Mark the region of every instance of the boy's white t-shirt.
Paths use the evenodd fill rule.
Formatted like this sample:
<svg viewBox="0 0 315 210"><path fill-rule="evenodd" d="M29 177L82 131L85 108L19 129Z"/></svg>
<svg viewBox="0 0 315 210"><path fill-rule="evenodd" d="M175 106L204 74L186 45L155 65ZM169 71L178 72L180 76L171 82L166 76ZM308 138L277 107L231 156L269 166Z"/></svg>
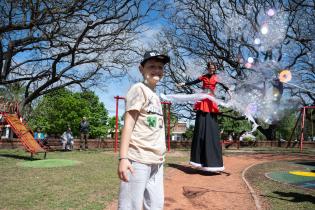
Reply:
<svg viewBox="0 0 315 210"><path fill-rule="evenodd" d="M131 87L127 94L126 99L126 112L131 110L135 110L139 111L139 116L135 124L134 128L132 132L131 137L129 144L128 154L128 158L135 161L148 164L159 163L164 162L164 158L166 150L165 141L165 132L164 125L162 108L161 103L159 98L154 91L153 91L143 83L137 83Z"/></svg>

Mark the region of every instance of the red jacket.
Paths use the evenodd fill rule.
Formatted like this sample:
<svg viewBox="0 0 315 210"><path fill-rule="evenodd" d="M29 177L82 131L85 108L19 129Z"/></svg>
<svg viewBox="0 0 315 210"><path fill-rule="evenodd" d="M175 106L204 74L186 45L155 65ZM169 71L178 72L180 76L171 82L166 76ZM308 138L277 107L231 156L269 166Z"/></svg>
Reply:
<svg viewBox="0 0 315 210"><path fill-rule="evenodd" d="M206 74L206 75L201 76L197 79L200 80L202 83L202 87L209 95L214 96L214 92L218 81L217 75L213 74L213 75ZM219 109L217 104L208 99L204 99L200 101L197 101L194 105L194 110L200 110L204 112L212 112L216 113L219 112Z"/></svg>

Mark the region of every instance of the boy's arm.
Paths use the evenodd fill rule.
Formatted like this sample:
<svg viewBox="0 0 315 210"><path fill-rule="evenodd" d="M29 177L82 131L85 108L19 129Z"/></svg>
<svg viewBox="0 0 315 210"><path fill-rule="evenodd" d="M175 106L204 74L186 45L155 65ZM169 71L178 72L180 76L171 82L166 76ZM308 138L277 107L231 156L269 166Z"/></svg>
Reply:
<svg viewBox="0 0 315 210"><path fill-rule="evenodd" d="M124 126L122 132L120 148L120 158L118 169L118 174L119 178L123 181L128 182L128 178L127 174L129 169L133 174L133 169L130 162L127 157L128 147L129 149L129 143L131 136L132 131L134 127L136 121L139 115L139 111L133 110L131 110L125 113L125 117Z"/></svg>

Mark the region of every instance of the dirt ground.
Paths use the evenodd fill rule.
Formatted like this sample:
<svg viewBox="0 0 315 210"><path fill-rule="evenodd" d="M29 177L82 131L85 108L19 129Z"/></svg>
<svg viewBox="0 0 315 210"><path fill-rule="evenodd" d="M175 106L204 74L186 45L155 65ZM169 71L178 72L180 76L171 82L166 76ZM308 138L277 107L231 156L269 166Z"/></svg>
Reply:
<svg viewBox="0 0 315 210"><path fill-rule="evenodd" d="M200 209L223 210L252 210L256 209L259 210L266 209L259 200L255 200L255 192L250 190L251 186L248 187L246 179L242 177L245 170L251 166L261 163L270 161L290 159L291 160L300 158L298 157L284 155L252 154L245 154L247 155L228 156L224 156L224 165L226 169L224 173L216 174L195 170L185 163L181 164L170 164L165 173L165 210L185 210ZM106 210L117 210L117 202L113 202Z"/></svg>

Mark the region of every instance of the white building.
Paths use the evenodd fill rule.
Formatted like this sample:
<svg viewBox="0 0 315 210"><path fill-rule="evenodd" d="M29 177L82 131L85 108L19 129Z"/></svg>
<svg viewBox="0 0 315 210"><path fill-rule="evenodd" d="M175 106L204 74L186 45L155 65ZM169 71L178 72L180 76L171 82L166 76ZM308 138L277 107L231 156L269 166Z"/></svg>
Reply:
<svg viewBox="0 0 315 210"><path fill-rule="evenodd" d="M185 122L177 122L176 124L175 122L174 128L172 130L172 136L171 140L174 141L180 141L185 140L183 136L184 132L185 133L187 129L187 123Z"/></svg>

